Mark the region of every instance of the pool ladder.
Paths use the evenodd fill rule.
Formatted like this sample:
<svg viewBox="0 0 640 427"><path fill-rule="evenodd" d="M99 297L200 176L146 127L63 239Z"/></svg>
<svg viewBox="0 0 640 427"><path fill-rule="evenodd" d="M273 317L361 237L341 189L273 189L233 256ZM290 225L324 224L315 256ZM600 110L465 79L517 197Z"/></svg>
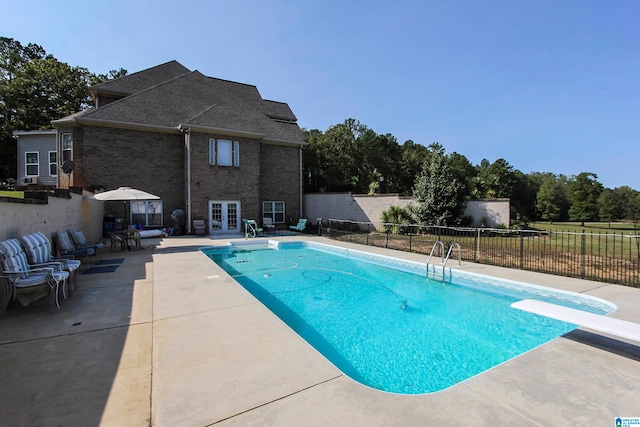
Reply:
<svg viewBox="0 0 640 427"><path fill-rule="evenodd" d="M457 247L458 251L458 258L459 266L461 266L461 249L460 245L456 242L451 243L445 258L445 250L444 243L439 240L434 243L426 264L426 272L428 276L428 270L429 264L434 253L437 247L441 247L442 263L442 280L445 281L445 268L447 263L450 258L453 249Z"/></svg>

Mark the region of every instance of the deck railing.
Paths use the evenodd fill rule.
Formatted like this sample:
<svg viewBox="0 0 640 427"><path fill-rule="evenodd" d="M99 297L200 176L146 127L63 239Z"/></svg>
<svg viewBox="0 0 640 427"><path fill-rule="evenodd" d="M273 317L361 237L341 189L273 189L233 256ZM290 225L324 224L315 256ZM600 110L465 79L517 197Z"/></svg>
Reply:
<svg viewBox="0 0 640 427"><path fill-rule="evenodd" d="M319 228L320 232L330 238L368 245L420 253L428 255L435 242L441 240L447 247L456 241L462 249L462 260L499 266L626 285L640 288L640 236L635 234L613 233L600 234L583 232L569 232L430 226L426 225L361 222L336 219L328 219Z"/></svg>

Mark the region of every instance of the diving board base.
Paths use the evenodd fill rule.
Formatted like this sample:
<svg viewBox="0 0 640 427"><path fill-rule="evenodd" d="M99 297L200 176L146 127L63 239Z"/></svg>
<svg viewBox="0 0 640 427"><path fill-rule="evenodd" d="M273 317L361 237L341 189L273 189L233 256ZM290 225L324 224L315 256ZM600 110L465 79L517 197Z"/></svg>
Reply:
<svg viewBox="0 0 640 427"><path fill-rule="evenodd" d="M525 311L573 324L578 325L597 331L640 342L640 324L586 312L579 310L553 304L535 300L527 299L512 303L511 307Z"/></svg>

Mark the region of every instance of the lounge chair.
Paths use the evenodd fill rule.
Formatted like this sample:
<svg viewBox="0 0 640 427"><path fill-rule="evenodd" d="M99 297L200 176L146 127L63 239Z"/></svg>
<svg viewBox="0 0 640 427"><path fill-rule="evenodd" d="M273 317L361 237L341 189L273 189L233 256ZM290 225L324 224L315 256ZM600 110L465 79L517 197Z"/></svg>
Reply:
<svg viewBox="0 0 640 427"><path fill-rule="evenodd" d="M267 233L274 232L276 231L276 227L271 218L265 217L263 219L263 227Z"/></svg>
<svg viewBox="0 0 640 427"><path fill-rule="evenodd" d="M53 262L61 262L63 270L69 272L70 280L74 285L74 289L77 289L77 273L82 261L76 260L69 256L65 257L53 257L51 244L48 238L42 232L37 232L21 237L20 239L30 265L41 265ZM66 288L63 288L63 298L67 298Z"/></svg>
<svg viewBox="0 0 640 427"><path fill-rule="evenodd" d="M28 264L27 257L18 239L13 238L0 243L0 256L3 270L0 275L5 284L3 295L6 295L6 284L9 283L12 289L9 296L18 301L23 305L27 305L45 295L47 290L50 292L50 312L54 312L54 303L59 309L58 292L61 282L64 287L70 274L66 271L61 271L61 263L48 263L42 266L32 266ZM5 309L9 301L1 301L0 308Z"/></svg>
<svg viewBox="0 0 640 427"><path fill-rule="evenodd" d="M255 220L242 219L245 229L245 237L252 237L252 238L256 237L259 233L263 233L263 229L259 227L258 226Z"/></svg>
<svg viewBox="0 0 640 427"><path fill-rule="evenodd" d="M302 232L306 228L307 220L308 219L303 219L301 218L295 226L289 226L289 229L296 231Z"/></svg>

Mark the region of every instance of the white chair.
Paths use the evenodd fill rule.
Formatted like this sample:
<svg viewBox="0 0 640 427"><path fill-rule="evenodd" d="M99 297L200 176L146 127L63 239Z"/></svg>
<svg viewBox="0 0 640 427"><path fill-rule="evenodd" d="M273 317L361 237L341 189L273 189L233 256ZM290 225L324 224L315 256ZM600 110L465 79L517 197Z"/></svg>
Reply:
<svg viewBox="0 0 640 427"><path fill-rule="evenodd" d="M259 233L263 233L263 229L259 227L258 226L255 220L242 219L245 229L245 237L253 237L251 238L257 237Z"/></svg>
<svg viewBox="0 0 640 427"><path fill-rule="evenodd" d="M263 217L263 226L264 230L268 233L274 232L276 231L276 227L272 219L267 217Z"/></svg>
<svg viewBox="0 0 640 427"><path fill-rule="evenodd" d="M206 234L205 225L205 221L201 219L195 219L193 220L194 234L199 235L204 235Z"/></svg>

